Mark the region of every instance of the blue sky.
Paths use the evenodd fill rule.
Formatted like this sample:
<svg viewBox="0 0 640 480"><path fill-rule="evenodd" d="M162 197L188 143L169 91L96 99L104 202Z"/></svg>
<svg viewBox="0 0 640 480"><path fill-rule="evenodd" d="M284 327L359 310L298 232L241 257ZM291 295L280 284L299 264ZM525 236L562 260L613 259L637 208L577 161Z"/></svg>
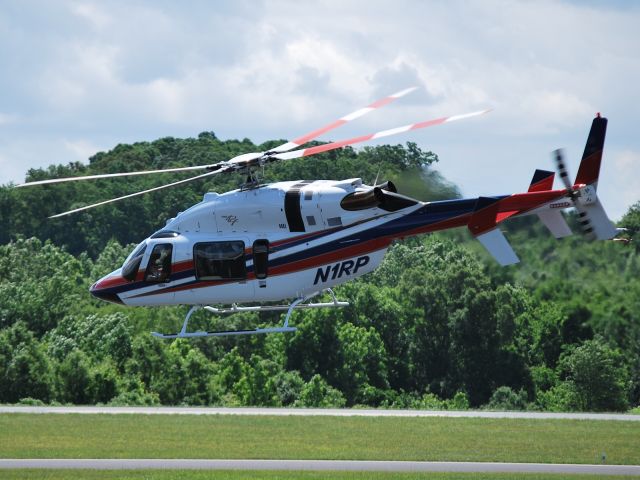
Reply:
<svg viewBox="0 0 640 480"><path fill-rule="evenodd" d="M28 168L78 161L115 145L165 136L186 137L213 130L220 139L248 137L257 142L274 138L293 138L404 87L418 85L420 90L331 134L324 139L339 139L446 115L493 107L490 115L395 137L392 142L414 141L440 155L440 171L469 195L510 193L525 190L535 168L553 169L550 151L565 146L570 168L575 173L592 117L599 111L610 120L599 193L611 217L618 218L640 198L640 136L637 129L640 116L640 5L634 2L400 1L236 1L232 2L104 1L15 2L0 0L0 184L22 181Z"/></svg>

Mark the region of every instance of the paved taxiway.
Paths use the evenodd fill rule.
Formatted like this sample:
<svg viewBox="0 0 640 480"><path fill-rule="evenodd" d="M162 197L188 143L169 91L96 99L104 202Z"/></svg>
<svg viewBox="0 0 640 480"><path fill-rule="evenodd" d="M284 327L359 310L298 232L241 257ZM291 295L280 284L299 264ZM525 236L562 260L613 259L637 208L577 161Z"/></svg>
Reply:
<svg viewBox="0 0 640 480"><path fill-rule="evenodd" d="M532 473L594 474L601 475L640 475L640 466L609 465L559 464L472 462L423 462L401 461L342 461L320 460L216 460L194 459L0 459L0 469L19 468L48 469L89 469L112 470L162 469L235 470L259 470L368 471L391 472L449 472Z"/></svg>
<svg viewBox="0 0 640 480"><path fill-rule="evenodd" d="M563 413L529 412L469 411L406 410L350 409L261 408L217 408L209 407L205 408L183 407L106 407L82 406L60 407L6 406L0 406L0 413L65 414L132 414L163 415L175 414L190 415L236 415L291 416L353 416L376 417L453 417L476 418L544 419L612 420L619 421L635 421L640 422L640 415L636 415L605 413Z"/></svg>

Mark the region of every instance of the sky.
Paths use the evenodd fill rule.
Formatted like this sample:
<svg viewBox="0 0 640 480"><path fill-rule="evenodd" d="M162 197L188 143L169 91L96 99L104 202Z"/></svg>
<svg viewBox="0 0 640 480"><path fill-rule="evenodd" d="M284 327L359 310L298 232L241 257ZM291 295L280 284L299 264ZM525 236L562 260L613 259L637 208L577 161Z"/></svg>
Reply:
<svg viewBox="0 0 640 480"><path fill-rule="evenodd" d="M570 171L575 175L592 119L597 112L610 119L598 194L611 217L618 220L630 205L640 200L640 3L617 1L382 1L144 1L0 1L0 184L23 182L27 169L77 161L86 162L90 156L120 144L166 137L194 137L203 131L213 131L220 139L249 138L257 143L270 139L292 139L405 87L418 86L418 91L326 135L322 140L338 140L433 118L491 108L491 114L386 139L387 143L413 142L440 155L438 170L467 196L525 192L535 168L553 170L550 151L564 146Z"/></svg>

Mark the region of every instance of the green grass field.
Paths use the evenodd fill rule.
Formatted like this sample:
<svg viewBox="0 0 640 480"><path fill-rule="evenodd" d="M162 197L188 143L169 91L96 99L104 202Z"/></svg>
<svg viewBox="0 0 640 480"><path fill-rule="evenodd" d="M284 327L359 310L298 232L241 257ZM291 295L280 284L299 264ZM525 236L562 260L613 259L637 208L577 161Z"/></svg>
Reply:
<svg viewBox="0 0 640 480"><path fill-rule="evenodd" d="M499 480L572 480L592 478L597 478L592 475L579 476L572 475L513 474L434 473L424 473L420 474L406 473L348 472L311 472L217 471L213 472L207 471L109 471L83 470L7 470L0 471L1 479L6 480L59 480L74 479L97 480L203 480L207 479L226 480L318 480L322 479L341 480ZM597 476L599 480L627 479L632 480L639 477Z"/></svg>
<svg viewBox="0 0 640 480"><path fill-rule="evenodd" d="M630 422L571 420L479 419L469 418L307 417L154 415L61 415L1 414L0 419L0 458L211 458L379 460L459 461L535 462L550 463L599 463L601 454L605 453L609 464L640 464L640 423Z"/></svg>

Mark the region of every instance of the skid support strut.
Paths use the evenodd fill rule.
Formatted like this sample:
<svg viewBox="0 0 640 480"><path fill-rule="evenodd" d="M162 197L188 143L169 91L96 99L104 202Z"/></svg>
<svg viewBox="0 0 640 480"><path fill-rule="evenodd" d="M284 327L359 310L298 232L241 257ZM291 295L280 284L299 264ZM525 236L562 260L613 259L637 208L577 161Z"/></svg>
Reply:
<svg viewBox="0 0 640 480"><path fill-rule="evenodd" d="M164 334L156 332L152 332L153 336L167 339L218 336L247 335L291 332L296 331L296 327L289 327L289 320L293 310L298 309L331 308L336 308L348 306L349 302L338 301L334 293L330 288L323 291L329 293L332 299L332 302L316 303L303 303L324 292L316 292L312 294L298 298L288 305L254 306L241 306L234 304L226 308L219 308L208 306L197 305L192 307L187 314L179 333L171 334ZM213 331L207 331L187 332L187 328L190 317L193 313L201 308L215 314L225 314L252 311L287 311L282 327L276 327L259 328L251 330Z"/></svg>

